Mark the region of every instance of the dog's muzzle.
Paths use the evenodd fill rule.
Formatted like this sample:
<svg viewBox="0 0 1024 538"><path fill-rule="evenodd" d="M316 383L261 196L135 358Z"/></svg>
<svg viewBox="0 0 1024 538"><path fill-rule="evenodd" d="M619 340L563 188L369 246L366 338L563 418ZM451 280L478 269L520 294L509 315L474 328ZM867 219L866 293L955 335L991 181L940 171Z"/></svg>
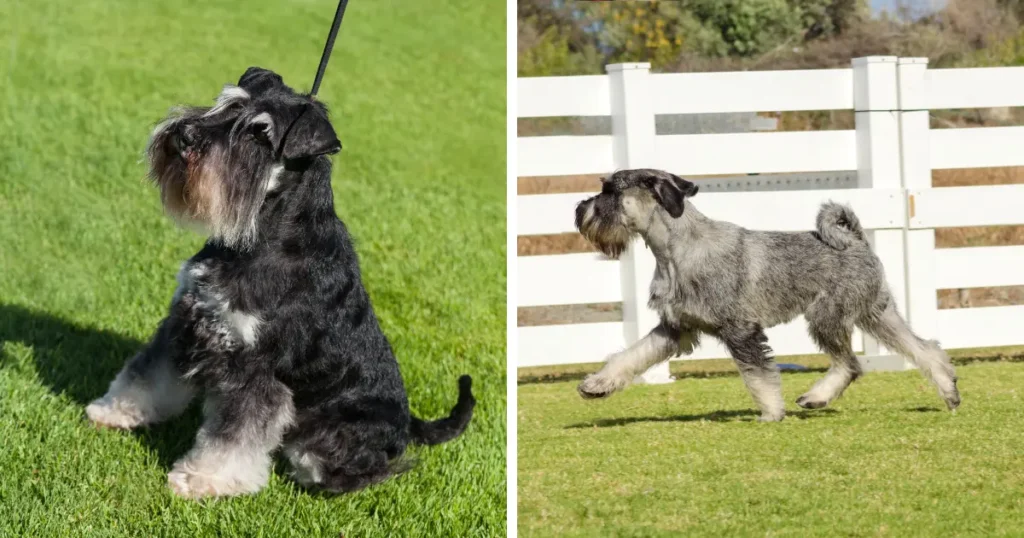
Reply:
<svg viewBox="0 0 1024 538"><path fill-rule="evenodd" d="M576 208L576 227L582 235L604 254L611 258L618 258L628 246L632 234L621 221L618 208L619 200L613 195L601 194L579 203Z"/></svg>
<svg viewBox="0 0 1024 538"><path fill-rule="evenodd" d="M188 161L195 143L195 137L192 127L185 125L179 125L170 136L169 140L174 152L178 154L184 161Z"/></svg>

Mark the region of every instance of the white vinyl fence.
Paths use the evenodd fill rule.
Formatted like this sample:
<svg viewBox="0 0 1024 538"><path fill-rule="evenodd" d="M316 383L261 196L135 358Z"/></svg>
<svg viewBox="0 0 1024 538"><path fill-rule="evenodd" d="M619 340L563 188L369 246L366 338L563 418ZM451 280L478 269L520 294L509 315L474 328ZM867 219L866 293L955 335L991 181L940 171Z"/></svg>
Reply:
<svg viewBox="0 0 1024 538"><path fill-rule="evenodd" d="M664 169L683 176L857 170L858 189L769 192L702 193L693 201L705 215L759 230L811 230L820 204L831 199L852 205L883 263L899 307L920 335L938 339L947 348L1024 344L1024 305L938 310L936 289L1024 285L1024 246L935 249L935 228L1024 224L1024 185L932 188L931 169L1024 165L1024 127L929 130L929 109L1002 107L1024 105L1024 68L927 69L927 59L886 57L855 58L850 69L674 74L650 74L648 64L607 65L607 75L517 79L519 118L612 116L612 135L518 137L518 177L608 173L617 169L647 167ZM518 257L518 307L622 302L623 321L518 327L519 367L595 362L637 340L657 324L657 316L645 306L655 261L639 240L618 262L593 253ZM656 135L654 115L770 111L844 110L855 110L855 130L677 135ZM574 205L591 194L519 195L517 205L519 236L574 232ZM801 319L766 331L777 355L818 353ZM899 369L906 365L857 331L853 343L869 369ZM728 357L723 347L709 337L688 359ZM658 366L643 376L651 383L669 381L667 365Z"/></svg>

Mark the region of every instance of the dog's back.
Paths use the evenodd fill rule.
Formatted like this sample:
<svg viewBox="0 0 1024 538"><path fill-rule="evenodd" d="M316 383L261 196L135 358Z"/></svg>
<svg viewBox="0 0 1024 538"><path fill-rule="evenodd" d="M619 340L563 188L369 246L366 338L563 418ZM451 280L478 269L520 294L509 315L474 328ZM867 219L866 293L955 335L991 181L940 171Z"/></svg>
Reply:
<svg viewBox="0 0 1024 538"><path fill-rule="evenodd" d="M865 239L856 215L847 207L831 203L823 205L819 213L817 230L809 232L783 232L750 230L731 223L707 218L687 201L687 213L677 221L672 243L678 247L667 257L663 255L658 263L675 265L674 271L660 271L652 284L653 298L663 312L674 311L683 317L699 320L712 327L731 319L748 319L768 328L786 322L802 314L807 307L822 294L831 294L850 308L865 312L885 289L882 266Z"/></svg>
<svg viewBox="0 0 1024 538"><path fill-rule="evenodd" d="M293 192L290 200L282 205L278 219L300 214L301 227L278 227L282 234L265 242L292 272L281 280L291 288L281 294L282 305L270 325L277 327L282 358L276 372L292 391L295 405L295 423L285 436L285 449L303 482L331 491L352 491L380 481L409 467L400 460L408 443L435 444L451 440L463 432L470 421L474 404L469 375L459 379L459 400L448 417L430 423L411 416L402 377L394 353L376 318L369 296L362 283L358 258L346 228L334 211L330 183L330 162L325 158L311 167L312 180L299 188L310 192Z"/></svg>

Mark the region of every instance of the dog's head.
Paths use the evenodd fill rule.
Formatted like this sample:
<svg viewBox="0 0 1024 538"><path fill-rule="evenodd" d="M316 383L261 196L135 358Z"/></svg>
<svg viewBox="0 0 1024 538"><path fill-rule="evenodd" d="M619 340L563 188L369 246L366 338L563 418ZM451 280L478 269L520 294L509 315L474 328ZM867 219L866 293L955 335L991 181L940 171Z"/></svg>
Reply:
<svg viewBox="0 0 1024 538"><path fill-rule="evenodd" d="M308 95L296 93L275 72L251 66L241 77L237 85L226 85L212 107L178 106L153 131L147 150L151 178L160 189L163 203L167 211L178 220L198 224L227 246L244 247L255 239L256 218L267 194L286 187L284 170L304 169L312 159L340 151L341 145L329 120L326 107Z"/></svg>
<svg viewBox="0 0 1024 538"><path fill-rule="evenodd" d="M602 180L602 193L577 204L575 225L582 235L609 257L616 258L628 247L629 241L633 236L646 230L657 213L673 219L681 217L685 208L685 198L697 195L698 187L694 184L667 172L651 169L621 170Z"/></svg>

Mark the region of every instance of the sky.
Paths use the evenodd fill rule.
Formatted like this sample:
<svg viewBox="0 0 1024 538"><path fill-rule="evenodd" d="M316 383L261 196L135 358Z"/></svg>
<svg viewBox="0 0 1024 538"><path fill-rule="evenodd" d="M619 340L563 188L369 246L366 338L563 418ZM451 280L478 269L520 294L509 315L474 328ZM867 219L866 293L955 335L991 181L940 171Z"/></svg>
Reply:
<svg viewBox="0 0 1024 538"><path fill-rule="evenodd" d="M914 14L919 15L923 15L942 8L946 4L946 0L870 0L873 13L879 13L883 11L887 11L894 12L899 6L904 5L911 7Z"/></svg>

